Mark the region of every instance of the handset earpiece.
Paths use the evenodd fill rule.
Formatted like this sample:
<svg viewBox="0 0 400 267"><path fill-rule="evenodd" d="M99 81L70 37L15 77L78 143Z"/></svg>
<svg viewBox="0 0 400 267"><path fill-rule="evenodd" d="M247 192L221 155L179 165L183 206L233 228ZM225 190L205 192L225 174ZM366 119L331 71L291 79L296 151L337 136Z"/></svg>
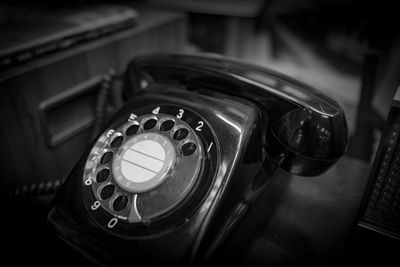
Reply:
<svg viewBox="0 0 400 267"><path fill-rule="evenodd" d="M348 143L347 134L347 127L345 119L327 116L321 116L305 108L297 108L285 114L273 122L270 128L270 133L268 137L269 152L273 161L291 173L306 176L313 176L321 174L336 162L344 153Z"/></svg>

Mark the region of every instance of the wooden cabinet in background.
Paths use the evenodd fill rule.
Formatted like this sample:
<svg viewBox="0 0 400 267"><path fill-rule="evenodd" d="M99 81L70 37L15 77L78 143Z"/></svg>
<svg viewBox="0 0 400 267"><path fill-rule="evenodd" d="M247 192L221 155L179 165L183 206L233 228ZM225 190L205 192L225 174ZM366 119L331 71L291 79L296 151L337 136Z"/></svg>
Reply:
<svg viewBox="0 0 400 267"><path fill-rule="evenodd" d="M138 20L136 26L59 51L4 70L0 72L0 111L2 118L0 126L1 154L1 168L0 172L2 193L6 193L11 189L16 187L65 178L89 145L91 132L95 116L93 106L103 75L112 69L117 73L123 72L129 60L138 55L155 52L178 52L184 49L186 42L186 16L175 13L138 9ZM119 102L114 100L114 108L118 108ZM118 96L120 92L112 92Z"/></svg>

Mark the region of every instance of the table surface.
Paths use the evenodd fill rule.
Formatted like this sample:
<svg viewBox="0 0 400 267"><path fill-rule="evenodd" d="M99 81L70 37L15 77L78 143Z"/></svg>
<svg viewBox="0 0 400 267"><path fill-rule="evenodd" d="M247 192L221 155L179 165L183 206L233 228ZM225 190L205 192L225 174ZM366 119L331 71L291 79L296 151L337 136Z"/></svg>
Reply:
<svg viewBox="0 0 400 267"><path fill-rule="evenodd" d="M260 266L266 263L274 265L300 264L311 265L330 265L341 257L351 241L356 226L358 210L366 187L370 167L368 163L345 155L330 169L325 173L316 177L302 177L288 174L283 171L279 171L277 179L286 179L287 183L277 204L274 211L262 231L251 243L246 252L244 266Z"/></svg>

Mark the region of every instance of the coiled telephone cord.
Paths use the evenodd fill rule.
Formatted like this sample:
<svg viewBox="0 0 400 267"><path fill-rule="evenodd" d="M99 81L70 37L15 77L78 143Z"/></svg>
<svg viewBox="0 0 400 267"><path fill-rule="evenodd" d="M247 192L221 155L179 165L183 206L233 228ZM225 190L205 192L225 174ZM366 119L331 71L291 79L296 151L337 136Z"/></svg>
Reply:
<svg viewBox="0 0 400 267"><path fill-rule="evenodd" d="M121 75L117 75L113 69L110 69L103 77L98 94L96 100L94 110L95 118L92 133L92 141L102 131L105 126L107 119L108 111L107 109L110 103L110 96L113 82L121 80ZM34 197L54 194L62 184L64 180L54 180L52 181L45 181L34 183L27 185L22 185L15 188L9 190L8 195L8 199L23 198L29 198Z"/></svg>

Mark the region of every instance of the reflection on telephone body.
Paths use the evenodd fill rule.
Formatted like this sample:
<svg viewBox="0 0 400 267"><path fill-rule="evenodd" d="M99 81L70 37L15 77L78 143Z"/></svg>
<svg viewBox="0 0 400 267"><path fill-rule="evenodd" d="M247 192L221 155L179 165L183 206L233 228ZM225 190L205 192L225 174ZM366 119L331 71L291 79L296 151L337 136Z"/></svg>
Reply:
<svg viewBox="0 0 400 267"><path fill-rule="evenodd" d="M252 207L252 203L264 192L278 167L293 174L305 176L313 176L321 174L334 164L343 154L347 145L347 128L344 112L336 102L298 81L263 68L215 55L157 55L139 57L130 62L125 75L124 92L127 102L113 118L108 126L77 164L59 192L47 220L57 234L83 254L100 265L110 265L142 263L151 264L163 263L188 264L208 262L218 255L218 250L232 233L240 228L240 223Z"/></svg>

